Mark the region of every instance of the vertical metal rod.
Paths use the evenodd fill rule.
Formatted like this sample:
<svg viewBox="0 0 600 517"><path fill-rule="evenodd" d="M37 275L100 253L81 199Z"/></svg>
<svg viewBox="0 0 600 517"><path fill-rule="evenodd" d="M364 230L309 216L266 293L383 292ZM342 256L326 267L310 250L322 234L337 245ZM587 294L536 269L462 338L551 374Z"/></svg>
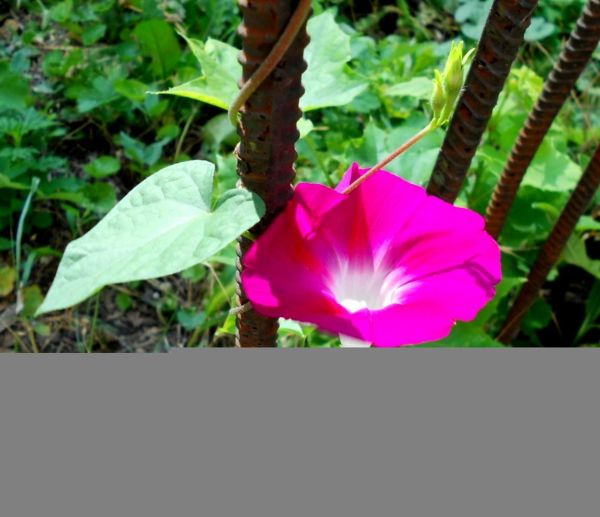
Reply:
<svg viewBox="0 0 600 517"><path fill-rule="evenodd" d="M260 196L266 204L266 215L251 232L258 236L285 205L292 195L293 191L291 184L295 174L294 163L297 157L294 146L299 137L296 124L301 115L299 100L304 92L301 82L301 76L306 67L303 57L304 49L308 42L305 25L274 71L259 87L241 109L241 120L237 131L241 140L236 150L238 161L237 171L243 185ZM243 67L242 85L247 82L267 56L281 35L297 5L299 0L237 0L243 12L243 22L239 30L244 44L239 60ZM277 319L263 317L251 309L239 314L237 320L237 345L244 347L276 347ZM245 305L248 301L240 282L241 258L253 242L243 236L239 241L238 252L237 296L240 305Z"/></svg>
<svg viewBox="0 0 600 517"><path fill-rule="evenodd" d="M538 296L541 288L550 271L557 261L576 225L578 220L583 214L593 198L600 184L600 143L592 158L548 238L531 270L529 275L510 311L506 321L497 339L505 344L509 344L519 332L521 321Z"/></svg>
<svg viewBox="0 0 600 517"><path fill-rule="evenodd" d="M486 230L495 238L499 237L522 180L527 170L552 123L567 99L577 80L589 61L600 39L600 0L588 0L587 5L579 19L550 75L538 100L521 131L494 192L486 213Z"/></svg>
<svg viewBox="0 0 600 517"><path fill-rule="evenodd" d="M428 192L452 203L458 195L484 131L523 39L525 31L529 25L531 16L539 0L495 0L487 20L462 93L453 116L427 188Z"/></svg>

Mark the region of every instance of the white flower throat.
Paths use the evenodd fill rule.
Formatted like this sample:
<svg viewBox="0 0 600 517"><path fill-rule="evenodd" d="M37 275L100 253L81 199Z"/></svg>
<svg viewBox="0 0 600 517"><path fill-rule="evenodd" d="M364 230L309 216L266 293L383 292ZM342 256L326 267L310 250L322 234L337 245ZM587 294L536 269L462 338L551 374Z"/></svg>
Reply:
<svg viewBox="0 0 600 517"><path fill-rule="evenodd" d="M363 309L376 310L384 308L392 304L399 303L406 288L403 284L406 280L401 269L389 269L384 267L375 269L371 267L354 267L345 263L334 275L330 286L331 291L338 303L351 312L356 312Z"/></svg>

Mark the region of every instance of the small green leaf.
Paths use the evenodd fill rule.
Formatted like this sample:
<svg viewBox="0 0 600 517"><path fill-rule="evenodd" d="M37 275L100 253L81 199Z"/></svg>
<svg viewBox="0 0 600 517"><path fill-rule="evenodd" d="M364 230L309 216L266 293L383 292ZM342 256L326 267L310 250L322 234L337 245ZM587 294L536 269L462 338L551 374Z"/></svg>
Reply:
<svg viewBox="0 0 600 517"><path fill-rule="evenodd" d="M142 102L146 97L148 87L143 83L139 81L130 79L120 79L113 84L114 88L116 92L134 102Z"/></svg>
<svg viewBox="0 0 600 517"><path fill-rule="evenodd" d="M301 324L296 321L288 319L283 318L279 318L278 323L279 326L278 331L278 335L280 336L289 334L293 334L298 336L305 337L305 334Z"/></svg>
<svg viewBox="0 0 600 517"><path fill-rule="evenodd" d="M362 164L375 164L388 155L426 125L426 119L420 115L414 115L404 124L391 130L380 129L372 120L367 123L363 132L363 137L359 141L359 146L346 156L346 163L357 161ZM418 152L406 152L385 168L414 183L424 184L428 179L438 154L442 139L441 131L435 131L426 136L418 145Z"/></svg>
<svg viewBox="0 0 600 517"><path fill-rule="evenodd" d="M214 166L206 161L191 161L170 166L154 174L135 187L111 212L86 234L68 245L60 264L56 277L38 314L61 309L77 304L108 284L134 281L174 274L206 260L257 223L264 210L262 202L248 191L237 189L226 192L211 211L211 201Z"/></svg>
<svg viewBox="0 0 600 517"><path fill-rule="evenodd" d="M585 270L589 273L600 279L600 261L591 259L588 254L586 248L585 243L582 238L576 235L572 235L569 239L562 255L562 259L566 262L577 266Z"/></svg>
<svg viewBox="0 0 600 517"><path fill-rule="evenodd" d="M0 236L0 251L4 251L12 249L13 245L12 241L11 240L4 237ZM1 272L2 270L0 269L0 278L2 273Z"/></svg>
<svg viewBox="0 0 600 517"><path fill-rule="evenodd" d="M27 80L23 78L21 74L10 71L7 64L0 62L0 108L11 108L24 109L30 100L29 91L29 84Z"/></svg>
<svg viewBox="0 0 600 517"><path fill-rule="evenodd" d="M144 21L138 24L134 30L134 34L140 42L143 53L152 59L152 69L155 74L164 77L174 70L181 54L181 50L173 29L165 20L157 19L153 19Z"/></svg>
<svg viewBox="0 0 600 517"><path fill-rule="evenodd" d="M49 13L51 19L59 23L63 23L67 22L72 14L73 6L73 0L65 0L56 4L51 8Z"/></svg>
<svg viewBox="0 0 600 517"><path fill-rule="evenodd" d="M98 76L93 79L90 86L85 87L81 85L76 85L67 89L66 93L68 97L77 99L77 108L80 113L86 113L99 107L113 102L119 98L114 89L113 82L106 77Z"/></svg>
<svg viewBox="0 0 600 517"><path fill-rule="evenodd" d="M458 322L448 337L440 341L424 344L419 346L425 348L500 348L505 345L497 341L487 334L485 332L481 326L473 323Z"/></svg>
<svg viewBox="0 0 600 517"><path fill-rule="evenodd" d="M121 132L116 139L124 148L125 156L130 159L142 165L153 166L160 160L164 146L170 141L170 138L164 138L158 141L148 145L128 135L124 132Z"/></svg>
<svg viewBox="0 0 600 517"><path fill-rule="evenodd" d="M524 38L527 41L538 41L546 38L550 36L556 32L557 28L554 24L546 20L542 17L537 16L532 18L530 25L525 33Z"/></svg>
<svg viewBox="0 0 600 517"><path fill-rule="evenodd" d="M536 155L523 180L522 186L530 186L549 191L563 192L573 188L580 177L582 172L580 166L573 162L567 154L562 152L557 149L556 138L546 138L541 145Z"/></svg>
<svg viewBox="0 0 600 517"><path fill-rule="evenodd" d="M102 156L83 166L84 170L91 176L95 178L100 179L116 174L120 169L120 164L119 160L111 156Z"/></svg>
<svg viewBox="0 0 600 517"><path fill-rule="evenodd" d="M589 216L583 215L579 220L576 227L576 232L593 231L600 231L600 222Z"/></svg>
<svg viewBox="0 0 600 517"><path fill-rule="evenodd" d="M588 296L586 303L585 319L578 332L576 340L579 340L584 337L587 332L593 328L600 315L600 279L596 279Z"/></svg>
<svg viewBox="0 0 600 517"><path fill-rule="evenodd" d="M47 337L51 335L52 330L50 326L49 325L38 322L34 322L33 324L33 328L36 334L43 337Z"/></svg>
<svg viewBox="0 0 600 517"><path fill-rule="evenodd" d="M125 312L130 309L133 305L133 300L129 295L125 293L119 292L116 296L115 301L116 305L121 311Z"/></svg>
<svg viewBox="0 0 600 517"><path fill-rule="evenodd" d="M12 189L17 190L29 190L29 186L25 184L11 181L8 177L0 173L0 188Z"/></svg>
<svg viewBox="0 0 600 517"><path fill-rule="evenodd" d="M206 319L206 315L203 311L199 311L192 309L180 309L177 313L177 319L180 324L187 330L193 330L197 327L201 325Z"/></svg>
<svg viewBox="0 0 600 517"><path fill-rule="evenodd" d="M40 287L37 285L34 285L25 287L21 290L21 294L23 302L23 307L21 313L21 315L25 317L29 317L33 316L36 311L41 304L43 300L43 296Z"/></svg>
<svg viewBox="0 0 600 517"><path fill-rule="evenodd" d="M203 265L195 265L185 270L181 273L181 277L192 282L198 282L206 277L206 267Z"/></svg>
<svg viewBox="0 0 600 517"><path fill-rule="evenodd" d="M415 77L410 80L395 84L386 88L385 89L385 96L406 96L421 99L427 99L432 95L433 87L432 81L428 78L424 77ZM442 100L442 109L445 104L445 97ZM443 95L443 89L440 93Z"/></svg>
<svg viewBox="0 0 600 517"><path fill-rule="evenodd" d="M85 186L82 192L88 201L87 206L91 209L102 214L107 212L115 206L116 202L116 193L113 185L109 183L93 183Z"/></svg>
<svg viewBox="0 0 600 517"><path fill-rule="evenodd" d="M497 314L498 307L503 298L505 298L514 289L525 282L526 278L522 277L508 277L506 275L496 287L496 294L492 300L481 310L474 321L478 324L482 326L488 322L491 318Z"/></svg>
<svg viewBox="0 0 600 517"><path fill-rule="evenodd" d="M82 34L82 40L83 44L88 46L94 44L104 36L107 28L105 24L99 23L85 29Z"/></svg>
<svg viewBox="0 0 600 517"><path fill-rule="evenodd" d="M0 296L6 296L12 292L14 288L16 279L16 272L14 268L8 267L0 267Z"/></svg>
<svg viewBox="0 0 600 517"><path fill-rule="evenodd" d="M238 50L234 47L225 43L209 38L205 44L197 40L186 38L188 45L196 57L202 69L202 75L194 80L159 93L181 96L216 106L223 109L228 109L238 93L239 89L237 84L242 74L242 68L238 61Z"/></svg>

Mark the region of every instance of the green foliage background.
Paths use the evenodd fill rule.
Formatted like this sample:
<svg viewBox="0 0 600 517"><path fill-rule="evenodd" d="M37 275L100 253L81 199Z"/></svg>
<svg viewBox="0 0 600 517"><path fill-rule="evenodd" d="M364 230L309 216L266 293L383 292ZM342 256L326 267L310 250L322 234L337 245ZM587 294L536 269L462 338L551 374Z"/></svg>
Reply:
<svg viewBox="0 0 600 517"><path fill-rule="evenodd" d="M209 268L197 267L164 281L113 287L62 316L33 318L67 243L85 233L143 178L168 165L190 159L205 159L217 164L215 197L236 185L234 149L237 138L223 110L228 100L210 103L169 95L147 94L189 84L203 92L223 94L236 65L226 44L239 47L239 12L234 0L11 1L0 19L0 312L10 324L0 323L0 345L15 350L165 350L174 346L207 346L213 342L229 343L234 321L228 313L234 291L234 249L232 245L208 262ZM314 2L314 16L334 25L315 33L305 84L312 96L303 100L306 111L298 144L297 180L334 184L353 160L372 165L428 123L427 102L434 69L442 66L453 39L461 38L474 47L491 1L456 0L356 2L333 0ZM600 138L600 55L598 51L545 141L528 174L502 238L505 276L497 297L472 324L459 324L449 339L434 346L497 346L492 337L505 315L509 303ZM584 2L580 0L553 0L541 3L472 166L459 203L483 212L512 144ZM600 301L597 233L600 225L589 213L581 222L552 278L556 282L576 270L583 287L578 291L575 327L558 335L564 345L596 345ZM426 183L444 135L439 129L390 166L391 170L416 183ZM538 303L527 317L517 345L549 345L548 330L559 318L563 301L549 297ZM337 340L307 327L284 321L280 346L337 346ZM193 53L179 32L198 42ZM130 340L123 338L124 328L133 329ZM8 317L10 307L18 307L18 316ZM39 187L32 191L33 178L39 178ZM24 210L28 195L33 202Z"/></svg>

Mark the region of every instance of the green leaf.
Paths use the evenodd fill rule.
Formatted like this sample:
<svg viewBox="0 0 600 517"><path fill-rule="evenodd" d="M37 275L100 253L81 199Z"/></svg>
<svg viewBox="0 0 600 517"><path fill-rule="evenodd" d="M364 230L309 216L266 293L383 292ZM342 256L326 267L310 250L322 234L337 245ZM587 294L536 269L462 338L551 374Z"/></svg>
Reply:
<svg viewBox="0 0 600 517"><path fill-rule="evenodd" d="M188 331L193 330L201 325L206 320L206 316L205 312L192 309L184 309L177 310L177 319L180 324Z"/></svg>
<svg viewBox="0 0 600 517"><path fill-rule="evenodd" d="M0 236L0 251L6 251L12 249L13 245L12 241L11 240L4 237ZM2 270L0 268L0 278L1 276L1 272Z"/></svg>
<svg viewBox="0 0 600 517"><path fill-rule="evenodd" d="M227 114L221 113L206 122L201 129L203 140L208 144L212 145L216 149L220 148L221 144L235 135L235 129L232 125Z"/></svg>
<svg viewBox="0 0 600 517"><path fill-rule="evenodd" d="M19 74L10 71L7 64L0 62L0 108L9 108L24 109L29 102L29 83Z"/></svg>
<svg viewBox="0 0 600 517"><path fill-rule="evenodd" d="M288 334L293 334L301 337L305 337L305 334L301 324L296 321L288 319L282 318L278 318L278 335L280 336Z"/></svg>
<svg viewBox="0 0 600 517"><path fill-rule="evenodd" d="M11 181L6 175L0 174L0 188L12 189L17 190L29 190L29 187L25 184Z"/></svg>
<svg viewBox="0 0 600 517"><path fill-rule="evenodd" d="M161 157L164 146L171 140L166 138L165 138L149 145L147 145L123 132L118 135L117 142L124 146L125 156L130 159L141 164L149 166L156 164Z"/></svg>
<svg viewBox="0 0 600 517"><path fill-rule="evenodd" d="M367 81L353 78L346 67L351 58L350 37L342 31L335 21L332 13L326 12L309 20L307 30L312 40L305 50L304 56L308 67L302 79L306 94L300 99L301 110L308 111L329 106L338 106L347 104L367 88ZM209 38L205 44L197 40L186 38L188 45L196 57L202 69L202 75L193 80L159 93L181 96L227 109L236 97L239 91L238 83L242 75L242 68L238 61L238 49L225 43Z"/></svg>
<svg viewBox="0 0 600 517"><path fill-rule="evenodd" d="M34 322L32 326L33 326L34 331L39 335L43 337L47 337L51 335L52 330L50 326L39 322Z"/></svg>
<svg viewBox="0 0 600 517"><path fill-rule="evenodd" d="M116 295L115 300L116 305L121 311L125 312L130 309L133 305L133 300L128 294L120 292Z"/></svg>
<svg viewBox="0 0 600 517"><path fill-rule="evenodd" d="M116 92L134 102L142 102L146 97L148 87L143 83L139 81L130 79L120 79L113 84L114 88Z"/></svg>
<svg viewBox="0 0 600 517"><path fill-rule="evenodd" d="M119 160L111 156L102 156L83 166L84 170L91 176L98 179L108 177L117 173L120 169L120 164Z"/></svg>
<svg viewBox="0 0 600 517"><path fill-rule="evenodd" d="M73 0L66 0L56 4L51 8L49 13L51 19L59 23L64 23L68 21L72 14L73 8Z"/></svg>
<svg viewBox="0 0 600 517"><path fill-rule="evenodd" d="M365 80L353 78L347 71L347 64L352 58L350 43L350 36L344 33L336 22L332 12L328 11L310 19L307 26L307 31L310 37L310 42L305 51L304 57L308 67L302 78L302 82L305 88L305 93L300 102L300 106L303 111L308 111L325 107L340 106L350 103L353 99L367 88L368 84Z"/></svg>
<svg viewBox="0 0 600 517"><path fill-rule="evenodd" d="M86 234L68 245L60 264L56 277L38 314L61 309L77 304L108 284L153 278L173 274L205 261L258 222L264 208L261 201L246 190L236 189L226 192L218 201L215 208L211 210L211 201L214 166L206 161L189 161L168 167L154 174L135 187L111 212Z"/></svg>
<svg viewBox="0 0 600 517"><path fill-rule="evenodd" d="M569 239L562 255L562 259L566 262L580 267L597 278L600 278L600 260L592 260L587 253L585 244L582 238L576 235L572 235Z"/></svg>
<svg viewBox="0 0 600 517"><path fill-rule="evenodd" d="M455 10L454 15L455 20L461 25L461 29L464 35L474 40L479 39L492 4L492 0L459 0L460 6Z"/></svg>
<svg viewBox="0 0 600 517"><path fill-rule="evenodd" d="M238 81L242 75L242 66L237 62L238 50L234 47L225 43L209 38L205 44L197 40L186 38L187 43L197 59L202 69L202 75L194 80L159 93L181 96L213 105L226 110L238 94Z"/></svg>
<svg viewBox="0 0 600 517"><path fill-rule="evenodd" d="M522 186L531 186L548 191L563 192L573 188L581 175L581 167L572 161L567 154L560 152L556 147L556 139L546 138L540 147L536 155L523 180Z"/></svg>
<svg viewBox="0 0 600 517"><path fill-rule="evenodd" d="M446 338L436 342L418 346L425 348L500 348L504 346L500 343L484 332L483 328L477 324L458 322L455 326L450 335Z"/></svg>
<svg viewBox="0 0 600 517"><path fill-rule="evenodd" d="M97 23L85 29L82 34L82 41L84 45L91 45L95 43L103 37L104 37L107 28L105 24L101 23Z"/></svg>
<svg viewBox="0 0 600 517"><path fill-rule="evenodd" d="M511 293L512 290L526 281L526 278L522 277L504 277L496 287L496 294L492 300L481 310L474 321L478 324L484 326L491 318L497 314L498 307L502 299Z"/></svg>
<svg viewBox="0 0 600 517"><path fill-rule="evenodd" d="M0 267L0 297L6 296L12 292L14 288L16 280L16 271L14 268L3 266L5 267Z"/></svg>
<svg viewBox="0 0 600 517"><path fill-rule="evenodd" d="M181 50L173 29L165 20L158 19L144 21L138 24L134 30L134 34L138 39L141 45L143 53L152 59L152 69L155 74L162 77L166 76L174 70L181 55Z"/></svg>
<svg viewBox="0 0 600 517"><path fill-rule="evenodd" d="M566 193L544 191L533 187L526 186L521 188L510 211L506 224L501 236L503 244L517 248L523 246L530 247L533 242L543 239L551 230L555 222L555 217L542 207L548 204L561 208L565 206L567 195Z"/></svg>
<svg viewBox="0 0 600 517"><path fill-rule="evenodd" d="M20 314L25 317L29 317L33 316L36 311L41 304L43 300L43 296L40 287L37 285L33 285L25 287L21 290L21 294L23 302L23 307Z"/></svg>
<svg viewBox="0 0 600 517"><path fill-rule="evenodd" d="M386 96L406 96L421 99L427 99L432 95L433 84L430 78L422 77L416 77L406 81L385 88L384 92Z"/></svg>
<svg viewBox="0 0 600 517"><path fill-rule="evenodd" d="M99 76L94 78L90 86L75 86L67 90L67 96L77 98L77 108L80 113L85 113L103 105L111 103L119 98L114 88L113 83L109 78Z"/></svg>
<svg viewBox="0 0 600 517"><path fill-rule="evenodd" d="M426 120L421 114L413 117L400 126L390 130L381 129L371 120L364 129L363 137L357 140L356 149L351 149L347 156L346 163L357 161L364 167L373 166L404 143L427 124ZM405 179L414 183L423 184L428 180L439 151L442 140L442 131L436 130L428 135L412 149L403 154L387 166L386 169L399 175Z"/></svg>
<svg viewBox="0 0 600 517"><path fill-rule="evenodd" d="M553 23L547 21L542 17L537 16L532 18L530 25L525 33L524 38L527 41L538 41L546 38L556 32L557 28Z"/></svg>
<svg viewBox="0 0 600 517"><path fill-rule="evenodd" d="M577 335L577 340L581 340L588 331L594 327L596 321L600 316L600 279L596 279L588 296L586 303L585 319L580 328Z"/></svg>
<svg viewBox="0 0 600 517"><path fill-rule="evenodd" d="M583 215L579 220L576 227L576 232L591 231L600 231L600 221L598 221L589 216Z"/></svg>
<svg viewBox="0 0 600 517"><path fill-rule="evenodd" d="M92 183L85 186L82 191L88 202L86 203L87 207L99 213L104 214L114 207L116 203L116 194L114 186L109 183Z"/></svg>

